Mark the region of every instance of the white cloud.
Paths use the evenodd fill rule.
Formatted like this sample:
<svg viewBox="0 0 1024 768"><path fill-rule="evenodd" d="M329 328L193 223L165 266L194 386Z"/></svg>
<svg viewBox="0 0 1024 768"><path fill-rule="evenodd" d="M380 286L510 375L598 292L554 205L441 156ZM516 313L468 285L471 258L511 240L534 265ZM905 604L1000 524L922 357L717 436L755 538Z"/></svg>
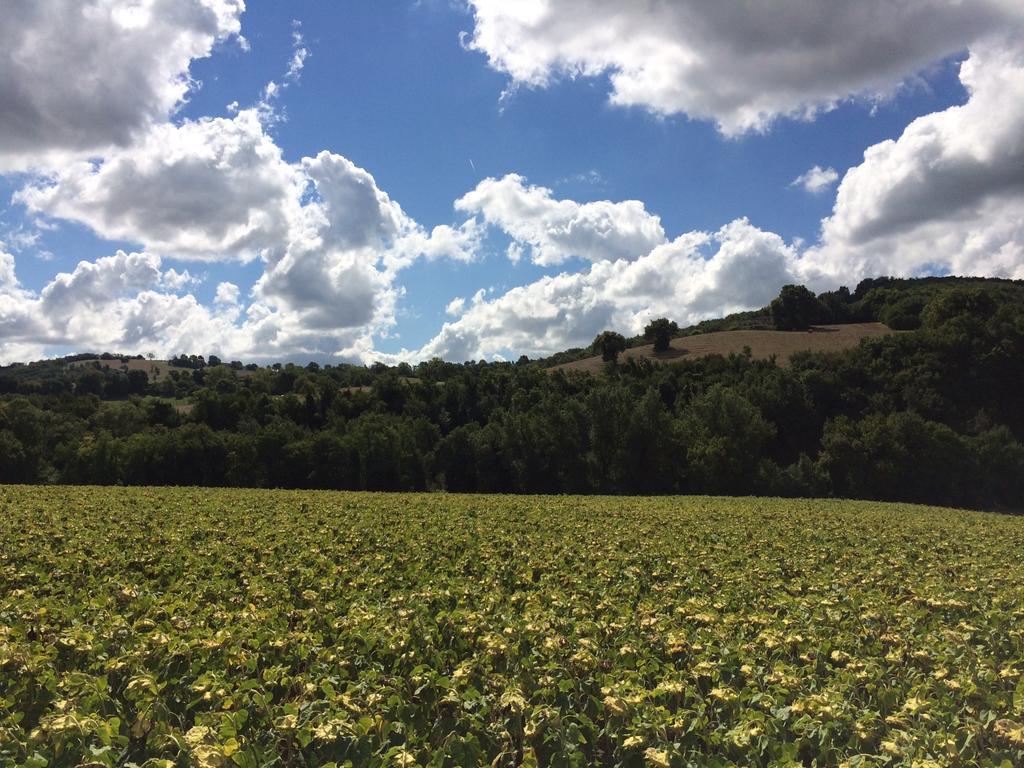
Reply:
<svg viewBox="0 0 1024 768"><path fill-rule="evenodd" d="M121 252L91 262L81 261L72 272L58 274L38 294L7 283L0 286L0 359L7 362L41 356L45 350L54 346L71 346L78 349L97 349L142 352L152 348L169 355L178 343L189 343L182 349L201 349L215 340L225 339L229 344L233 330L229 320L219 319L190 296L181 297L157 291L163 283L159 257L150 254ZM7 277L13 277L13 260L0 259Z"/></svg>
<svg viewBox="0 0 1024 768"><path fill-rule="evenodd" d="M595 261L638 258L666 240L659 216L649 213L640 201L578 203L571 200L555 200L550 189L527 185L523 177L512 173L500 179L487 178L455 203L456 209L472 215L480 215L487 224L500 228L517 241L508 256L515 262L524 254L521 246L528 246L533 263L548 266L557 265L573 257Z"/></svg>
<svg viewBox="0 0 1024 768"><path fill-rule="evenodd" d="M797 186L812 194L819 194L824 192L838 180L839 176L838 172L832 167L824 168L816 165L796 178L791 182L790 186Z"/></svg>
<svg viewBox="0 0 1024 768"><path fill-rule="evenodd" d="M230 119L209 119L157 126L137 145L112 152L103 162L78 164L54 176L38 178L14 196L30 213L87 224L101 237L138 243L149 255L202 260L263 260L265 268L253 291L259 305L265 308L252 348L262 339L274 350L286 350L292 343L324 354L366 345L358 336L380 332L392 325L401 290L394 285L399 271L418 258L470 261L479 247L483 227L471 219L456 227L441 224L428 232L416 223L376 183L371 174L340 155L324 152L295 164L286 163L254 110L245 110ZM160 285L176 291L185 285L171 272ZM163 306L151 298L149 307Z"/></svg>
<svg viewBox="0 0 1024 768"><path fill-rule="evenodd" d="M620 0L470 0L476 26L466 45L486 55L492 67L509 75L513 86L544 87L560 76L610 76L612 103L622 106L638 106L658 114L681 114L714 121L726 135L765 129L779 116L806 118L852 95L880 96L891 93L908 76L990 34L1021 30L1024 8L1018 0L900 0L861 0L836 4L817 0L781 0L769 3L734 0L651 0L625 3Z"/></svg>
<svg viewBox="0 0 1024 768"><path fill-rule="evenodd" d="M863 163L847 172L840 185L832 215L823 221L821 242L807 253L808 268L814 268L823 279L852 281L869 275L886 274L909 275L929 271L1024 277L1024 51L1020 45L990 44L975 47L961 67L960 77L969 94L968 103L915 119L899 138L874 145L865 152Z"/></svg>
<svg viewBox="0 0 1024 768"><path fill-rule="evenodd" d="M396 258L409 260L422 256L432 261L442 258L460 262L471 262L476 258L481 247L484 229L475 218L470 218L457 227L446 225L435 226L430 232L417 228L401 237L396 246Z"/></svg>
<svg viewBox="0 0 1024 768"><path fill-rule="evenodd" d="M453 299L446 305L445 310L446 314L455 317L461 316L465 308L465 299L461 297L457 297Z"/></svg>
<svg viewBox="0 0 1024 768"><path fill-rule="evenodd" d="M347 249L373 248L379 249L399 236L413 229L414 225L406 216L399 205L378 187L372 175L341 155L324 151L315 157L303 159L301 167L314 186L319 199L310 207L319 210L321 221L330 227L324 234L326 245Z"/></svg>
<svg viewBox="0 0 1024 768"><path fill-rule="evenodd" d="M15 194L14 201L25 205L29 212L86 224L103 238L144 244L149 251L185 259L250 259L286 241L305 181L301 173L282 159L280 149L265 132L255 111L246 109L230 119L219 118L156 126L133 146L112 151L101 163L78 162L50 177L39 179Z"/></svg>
<svg viewBox="0 0 1024 768"><path fill-rule="evenodd" d="M334 356L352 360L370 359L373 342L368 328L326 329L309 328L299 314L255 302L243 313L236 304L218 303L213 307L203 306L192 294L178 295L165 289L159 257L151 254L119 252L92 262L81 261L71 272L59 274L38 293L19 288L14 273L14 260L9 254L0 254L0 362L29 359L57 346L136 353L154 352L161 357L185 351L211 353L238 358L262 360L309 356ZM223 283L217 291L220 299L229 298L233 290Z"/></svg>
<svg viewBox="0 0 1024 768"><path fill-rule="evenodd" d="M220 282L217 287L214 302L218 305L236 305L239 299L240 291L238 286L230 282Z"/></svg>
<svg viewBox="0 0 1024 768"><path fill-rule="evenodd" d="M397 270L408 263L407 253L396 254L393 249L401 237L415 234L419 228L376 183L371 174L340 155L324 152L313 158L305 158L300 165L315 191L314 199L303 208L301 225L293 229L286 251L280 256L273 255L254 289L255 296L271 305L293 313L299 322L290 326L291 332L305 335L307 331L371 327L378 330L393 323L397 291L394 281ZM273 338L277 338L288 328L278 328Z"/></svg>
<svg viewBox="0 0 1024 768"><path fill-rule="evenodd" d="M162 161L145 145L119 154L88 173L105 176L103 182L87 177L72 195L65 176L24 189L18 198L34 211L90 223L101 235L138 241L147 250L80 263L73 272L59 275L37 295L22 291L4 305L11 305L4 351L62 344L125 351L158 351L162 354L203 349L240 358L264 359L310 355L360 360L373 357L373 337L392 327L402 290L395 284L400 271L418 257L469 260L479 243L480 225L472 219L457 227L440 226L427 233L378 187L371 174L341 156L325 152L294 165L283 163L278 150L246 112L232 120L190 122L169 130L168 138L188 132L194 140L180 140L181 153L169 138ZM265 269L253 288L253 301L242 314L236 285L220 283L211 309L202 305L191 295L175 295L195 280L187 271L160 270L160 253L193 258L245 258L258 253ZM203 206L190 198L216 188L218 194ZM37 315L43 323L26 323Z"/></svg>
<svg viewBox="0 0 1024 768"><path fill-rule="evenodd" d="M38 244L42 233L37 229L27 229L23 226L18 226L5 233L3 240L0 243L0 247L5 245L17 252L30 249L34 249Z"/></svg>
<svg viewBox="0 0 1024 768"><path fill-rule="evenodd" d="M318 356L368 361L380 356L373 342L391 332L403 294L400 273L416 259L474 260L489 226L509 235L508 257L552 268L579 258L591 262L579 271L552 275L503 293L485 289L447 304L451 319L415 357L488 358L540 355L587 343L604 327L636 334L652 317L664 315L683 323L764 305L785 282L807 282L817 289L855 282L866 275L947 272L1024 276L1024 57L1018 44L991 34L1001 22L1013 33L1024 11L1017 1L871 0L826 10L809 0L784 0L768 9L736 3L613 3L609 0L507 3L477 0L475 46L520 84L543 86L559 75L610 74L614 102L715 120L726 133L763 129L778 115L808 116L851 94L887 92L915 70L974 40L961 72L968 103L917 119L898 138L867 149L863 163L845 174L819 242L806 249L739 219L712 234L693 231L669 242L660 220L639 201L569 201L516 175L486 179L454 203L463 222L426 228L412 220L367 170L330 151L289 164L269 132L270 102L220 118L166 122L188 90L187 63L236 30L241 0L141 0L124 13L107 0L14 2L10 12L23 29L0 27L0 169L35 166L37 172L15 196L40 227L62 219L87 225L101 237L135 243L138 250L81 263L35 292L18 283L14 256L0 249L0 359L60 346L167 354L198 350L243 359ZM112 23L132 28L151 45L170 39L170 49L140 53L140 72L119 72L123 94L66 74L93 55L102 74L109 52L85 51ZM264 270L242 304L238 284L221 281L210 307L186 292L198 280L186 270L164 269L162 257L206 261L259 260ZM22 94L24 65L10 51L67 39L69 49L34 67L60 81L52 93ZM792 183L816 194L837 181L835 169L816 166ZM273 93L298 79L308 51L297 36L287 74ZM10 231L6 248L17 253L39 246L35 232ZM74 88L92 94L111 115L83 108L76 123ZM44 169L56 152L96 153L55 170ZM85 27L43 23L59 9ZM10 127L27 119L32 131Z"/></svg>
<svg viewBox="0 0 1024 768"><path fill-rule="evenodd" d="M198 284L202 282L201 278L191 275L187 269L180 272L175 269L171 268L163 272L160 280L160 284L172 291L177 292L191 285Z"/></svg>
<svg viewBox="0 0 1024 768"><path fill-rule="evenodd" d="M306 61L310 54L309 50L304 44L304 37L300 31L301 27L301 22L293 20L293 54L286 73L286 80L296 82L300 77Z"/></svg>
<svg viewBox="0 0 1024 768"><path fill-rule="evenodd" d="M523 353L536 356L590 343L599 331L610 328L635 335L654 317L667 316L682 324L767 303L784 283L796 280L799 268L797 252L777 235L762 231L740 218L713 234L694 232L658 246L641 258L594 262L586 271L548 276L489 300L479 294L469 308L459 304L460 319L445 324L439 334L421 349L406 355L420 359L436 356L458 360L515 356Z"/></svg>
<svg viewBox="0 0 1024 768"><path fill-rule="evenodd" d="M216 43L239 32L243 0L140 0L128 4L105 0L5 0L0 28L0 153L0 171L52 164L70 153L83 154L130 144L137 136L168 117L185 98L191 85L188 71L191 61L208 56Z"/></svg>
<svg viewBox="0 0 1024 768"><path fill-rule="evenodd" d="M13 255L0 250L0 293L6 292L12 289L17 288L18 282L15 271L15 261Z"/></svg>
<svg viewBox="0 0 1024 768"><path fill-rule="evenodd" d="M126 350L136 344L167 351L194 338L200 349L212 343L239 355L372 355L372 338L393 325L402 289L395 284L400 271L418 258L472 260L484 231L476 219L426 230L407 216L367 172L340 155L327 152L289 164L266 128L278 119L269 100L299 78L309 55L298 25L293 25L293 52L281 87L272 83L263 102L225 118L167 121L189 90L188 63L238 31L242 0L142 0L130 6L105 0L16 2L0 28L0 169L32 168L35 173L13 198L42 223L72 221L88 226L101 238L137 244L138 251L80 263L72 272L59 274L38 292L22 290L14 278L14 259L5 254L2 266L4 350L64 344ZM220 284L212 307L203 307L192 295L178 295L197 280L187 271L161 270L161 257L208 261L263 261L264 271L243 314L236 285ZM34 82L38 93L19 90Z"/></svg>
<svg viewBox="0 0 1024 768"><path fill-rule="evenodd" d="M75 339L78 343L92 336L91 329L116 324L110 311L121 299L130 297L159 284L161 276L159 257L149 254L119 252L115 255L101 258L94 262L81 261L71 273L60 273L40 292L39 310L57 338Z"/></svg>
<svg viewBox="0 0 1024 768"><path fill-rule="evenodd" d="M285 113L279 110L276 103L286 89L300 81L302 72L311 53L305 45L305 39L301 32L301 22L293 19L292 24L292 54L283 78L281 82L269 81L263 89L262 96L255 109L263 123L267 125L274 125L287 119ZM230 103L227 108L229 112L238 112L238 101Z"/></svg>

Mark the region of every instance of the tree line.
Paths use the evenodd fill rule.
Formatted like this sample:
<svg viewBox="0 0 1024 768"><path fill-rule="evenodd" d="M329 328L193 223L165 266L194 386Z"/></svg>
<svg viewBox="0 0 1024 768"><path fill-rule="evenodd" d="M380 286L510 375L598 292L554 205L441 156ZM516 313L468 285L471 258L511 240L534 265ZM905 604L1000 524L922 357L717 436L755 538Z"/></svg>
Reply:
<svg viewBox="0 0 1024 768"><path fill-rule="evenodd" d="M414 491L649 494L694 493L853 497L1020 511L1024 504L1024 285L1008 281L932 281L873 281L838 296L809 294L783 290L801 317L893 317L913 331L867 341L847 352L796 355L787 368L739 354L662 365L643 360L609 361L602 375L548 370L538 362L455 364L434 360L415 366L287 366L247 369L186 356L158 382L143 383L113 370L69 370L55 365L0 370L0 478L3 482L234 486ZM775 324L782 309L767 308L742 320ZM679 330L668 320L649 331L659 343Z"/></svg>

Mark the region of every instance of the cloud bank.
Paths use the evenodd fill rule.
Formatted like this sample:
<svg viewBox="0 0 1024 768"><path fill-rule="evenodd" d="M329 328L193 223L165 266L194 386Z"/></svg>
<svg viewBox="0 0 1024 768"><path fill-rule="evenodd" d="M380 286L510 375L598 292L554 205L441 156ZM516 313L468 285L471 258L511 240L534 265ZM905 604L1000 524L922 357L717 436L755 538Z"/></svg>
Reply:
<svg viewBox="0 0 1024 768"><path fill-rule="evenodd" d="M970 97L965 104L915 119L898 138L866 149L863 162L846 173L839 187L832 215L822 223L821 241L806 256L825 280L850 280L874 274L917 274L926 272L1024 277L1024 46L1004 42L976 46L961 66L960 78Z"/></svg>
<svg viewBox="0 0 1024 768"><path fill-rule="evenodd" d="M189 67L192 61L209 56L215 45L240 33L243 0L141 0L129 4L107 0L5 0L0 28L0 171L51 165L68 157L131 144L140 133L167 119L186 97L190 87Z"/></svg>
<svg viewBox="0 0 1024 768"><path fill-rule="evenodd" d="M659 216L639 200L570 200L515 173L484 180L453 202L453 221L430 227L415 221L367 170L332 150L289 161L271 131L279 119L271 103L284 85L265 90L263 102L225 117L180 118L175 112L193 89L189 66L241 32L242 0L86 0L12 0L0 30L0 173L23 172L12 204L46 227L74 221L104 239L133 245L59 273L35 291L18 282L16 256L35 235L13 229L0 244L0 360L24 359L67 348L157 353L200 352L245 359L471 359L546 354L588 342L605 327L636 334L651 318L665 315L683 323L766 304L786 282L804 282L819 291L880 274L960 273L1024 277L1024 48L1019 41L1024 7L1012 0L868 0L833 7L805 0L771 4L573 0L514 3L472 0L474 31L465 43L510 77L512 87L545 87L558 77L608 76L613 104L713 121L728 136L767 130L781 117L808 119L846 98L889 96L919 70L951 54L966 54L960 72L966 103L915 119L900 135L865 149L862 163L843 172L815 165L792 184L823 196L838 182L834 204L813 244L794 244L742 217L710 232L666 233ZM437 298L450 318L425 345L387 357L376 347L396 326L411 264L442 259L460 265L485 258L490 237L501 237L508 258L544 275L506 290ZM194 262L258 265L258 278L220 280L209 303L198 301ZM283 83L296 83L310 53L297 36Z"/></svg>
<svg viewBox="0 0 1024 768"><path fill-rule="evenodd" d="M612 104L642 108L660 115L680 114L713 122L727 135L766 130L779 117L807 119L849 97L881 98L889 95L912 74L984 37L1022 29L1024 6L1014 0L861 0L845 3L823 3L818 0L780 0L768 3L733 0L649 0L627 4L616 0L532 0L513 4L504 0L469 0L474 12L474 28L466 46L485 55L492 68L507 74L513 87L546 87L556 78L609 76Z"/></svg>

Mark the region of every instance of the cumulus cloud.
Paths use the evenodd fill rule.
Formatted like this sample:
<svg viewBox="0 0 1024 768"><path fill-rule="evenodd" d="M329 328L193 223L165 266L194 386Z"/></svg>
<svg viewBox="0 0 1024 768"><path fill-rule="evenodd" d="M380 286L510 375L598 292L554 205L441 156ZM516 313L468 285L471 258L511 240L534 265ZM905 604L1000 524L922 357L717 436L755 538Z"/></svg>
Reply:
<svg viewBox="0 0 1024 768"><path fill-rule="evenodd" d="M736 2L569 0L514 3L474 0L475 31L469 43L520 85L542 87L558 76L609 75L614 103L714 120L726 134L763 129L781 115L807 117L853 94L885 94L922 66L971 45L960 72L968 102L913 121L899 137L867 149L863 163L845 174L818 242L806 249L739 219L712 233L690 232L669 241L659 218L638 201L570 201L515 174L486 179L454 203L463 221L427 228L412 219L366 170L332 151L288 163L268 130L276 118L268 101L225 118L167 121L189 90L188 65L237 29L242 0L141 0L134 4L15 0L0 32L0 169L35 168L15 199L42 227L61 220L82 223L104 238L133 243L138 248L80 264L33 291L18 283L14 256L0 248L0 360L62 346L166 354L198 350L243 359L322 357L368 361L381 356L373 343L392 330L403 294L400 273L416 259L474 261L489 227L509 235L508 259L564 269L577 258L586 265L502 292L482 290L446 305L450 319L427 345L402 357L466 359L540 355L587 343L605 327L636 334L653 317L664 315L683 323L764 305L788 281L829 288L870 275L951 272L1024 276L1024 55L1017 40L1024 8L1011 0L866 0L825 9L810 0L784 0L769 8ZM164 260L259 261L264 272L253 284L219 283L210 306L186 291L198 281L186 270L164 268ZM821 194L839 179L834 168L815 166L792 184ZM297 35L287 73L267 99L298 79L309 51ZM110 72L107 58L118 45L115 85L66 76L71 71ZM12 230L6 248L18 254L38 244ZM138 52L137 72L120 65L136 44L153 48ZM79 153L57 170L49 162L60 153ZM40 59L43 43L58 50L53 61Z"/></svg>
<svg viewBox="0 0 1024 768"><path fill-rule="evenodd" d="M821 242L807 253L807 260L825 279L856 278L877 274L914 274L924 271L1024 277L1024 47L995 43L976 46L961 67L960 78L969 95L967 103L915 119L897 139L877 144L866 150L863 163L847 172L840 184L832 215L823 221Z"/></svg>
<svg viewBox="0 0 1024 768"><path fill-rule="evenodd" d="M990 34L1021 29L1024 7L1015 0L977 0L967 3L950 0L862 0L846 3L823 3L816 0L782 0L770 3L751 3L738 0L654 0L632 3L610 0L536 0L512 3L505 0L471 0L475 26L466 46L486 55L492 67L509 75L513 86L545 87L558 77L609 75L613 104L640 107L661 115L678 114L714 121L726 135L765 129L779 116L806 118L854 95L887 95L910 75Z"/></svg>
<svg viewBox="0 0 1024 768"><path fill-rule="evenodd" d="M191 274L187 269L180 272L173 268L169 268L161 274L160 284L172 291L179 291L191 285L201 283L202 279Z"/></svg>
<svg viewBox="0 0 1024 768"><path fill-rule="evenodd" d="M27 355L27 359L37 356L42 347L41 341L45 333L44 322L33 303L33 295L22 288L16 275L16 263L13 255L0 250L0 362L9 362L15 360L14 354L19 353Z"/></svg>
<svg viewBox="0 0 1024 768"><path fill-rule="evenodd" d="M804 282L819 290L854 284L865 277L881 275L964 274L1024 277L1024 51L1017 41L995 39L974 45L959 74L968 95L967 103L915 119L898 138L869 147L861 164L847 172L839 187L832 215L823 221L820 241L804 249L739 219L711 236L693 232L634 256L600 258L585 271L546 277L465 309L415 356L439 355L459 359L527 354L540 355L588 342L604 327L636 334L652 316L667 315L682 323L764 305L785 282ZM516 179L489 180L459 203L463 208L506 230L514 239L532 249L549 247L552 229L560 235L568 218L548 215L562 203ZM809 190L835 182L834 171L815 167L797 181Z"/></svg>
<svg viewBox="0 0 1024 768"><path fill-rule="evenodd" d="M347 249L379 248L413 228L413 224L405 215L400 206L379 188L371 174L340 155L323 150L315 157L303 159L301 167L314 186L318 198L312 205L320 213L320 221L329 226L322 231L326 245Z"/></svg>
<svg viewBox="0 0 1024 768"><path fill-rule="evenodd" d="M124 297L133 296L158 284L161 276L159 258L150 254L119 251L116 255L99 259L95 262L81 261L71 273L59 273L41 292L39 305L42 315L57 338L81 340L90 336L89 328L111 322L110 307Z"/></svg>
<svg viewBox="0 0 1024 768"><path fill-rule="evenodd" d="M300 168L312 187L313 198L303 207L299 225L292 230L288 246L282 256L271 255L264 273L253 289L257 298L294 314L305 331L346 330L361 327L379 330L393 324L399 291L395 286L396 274L418 256L461 255L460 245L466 245L452 228L438 228L428 235L379 187L371 174L340 155L324 152L302 161Z"/></svg>
<svg viewBox="0 0 1024 768"><path fill-rule="evenodd" d="M230 344L231 322L220 322L191 296L180 297L164 292L160 259L152 254L119 252L114 255L80 263L71 271L58 274L37 293L21 288L14 277L14 258L0 258L0 338L0 361L7 362L36 358L53 346L70 346L80 349L97 349L146 351L151 347L168 354L176 343L189 342L185 349L201 349L224 338Z"/></svg>
<svg viewBox="0 0 1024 768"><path fill-rule="evenodd" d="M287 244L283 249L267 251L264 273L253 287L254 304L249 308L245 328L260 355L293 354L298 351L367 360L374 355L372 337L393 326L402 289L396 284L399 273L417 258L472 260L482 235L478 224L471 220L456 227L442 225L428 231L404 213L400 205L379 187L371 174L341 155L323 152L296 165L309 185L308 198L293 218Z"/></svg>
<svg viewBox="0 0 1024 768"><path fill-rule="evenodd" d="M458 226L438 225L428 232L418 227L402 236L396 245L394 258L399 261L407 261L421 256L431 261L445 259L460 262L471 262L476 258L481 247L484 229L476 218L470 218Z"/></svg>
<svg viewBox="0 0 1024 768"><path fill-rule="evenodd" d="M238 303L240 292L239 287L233 283L229 282L220 282L217 287L214 301L216 305L234 305Z"/></svg>
<svg viewBox="0 0 1024 768"><path fill-rule="evenodd" d="M439 334L418 351L406 354L418 358L440 357L461 360L525 354L544 355L570 347L589 344L597 333L610 327L630 334L640 333L648 321L659 316L670 316L682 324L767 303L777 292L780 285L799 279L798 253L775 234L758 229L742 218L713 233L692 232L660 245L639 258L598 261L582 272L557 274L511 290L490 300L479 295L470 307L454 302L448 308L462 315L456 321L445 323Z"/></svg>
<svg viewBox="0 0 1024 768"><path fill-rule="evenodd" d="M184 259L218 260L228 258L249 259L285 242L306 181L299 170L284 161L278 146L266 133L255 111L246 109L230 119L218 118L155 126L137 144L113 151L101 162L78 162L50 176L39 179L15 193L14 202L24 204L30 213L83 223L103 238L144 244L149 251Z"/></svg>
<svg viewBox="0 0 1024 768"><path fill-rule="evenodd" d="M526 245L533 263L546 266L558 265L573 257L595 261L638 258L665 241L665 233L659 217L648 212L640 201L578 203L571 200L557 200L550 189L527 184L522 176L511 174L500 179L488 178L480 182L476 188L455 202L456 209L471 215L480 215L487 224L500 228L515 240L509 255L514 262L520 258Z"/></svg>
<svg viewBox="0 0 1024 768"><path fill-rule="evenodd" d="M462 314L465 308L465 299L462 297L456 297L447 304L444 311L450 316L457 317Z"/></svg>
<svg viewBox="0 0 1024 768"><path fill-rule="evenodd" d="M349 360L370 359L373 338L366 327L322 330L308 327L300 315L256 301L244 311L237 305L223 300L237 297L238 287L226 283L219 285L214 307L205 306L191 294L178 295L165 286L159 257L152 254L120 251L112 256L81 262L71 271L59 274L38 292L22 289L15 278L13 257L0 252L0 363L35 358L56 347L111 350L132 353L155 352L159 357L184 352L201 352L248 359L265 360L307 356L338 357Z"/></svg>
<svg viewBox="0 0 1024 768"><path fill-rule="evenodd" d="M126 146L149 127L166 119L186 96L192 84L188 72L191 61L208 56L216 43L239 33L244 0L141 0L131 3L117 3L106 0L7 0L3 7L3 22L0 26L0 171L50 164L70 154L91 153L113 145Z"/></svg>
<svg viewBox="0 0 1024 768"><path fill-rule="evenodd" d="M13 255L0 250L0 293L8 291L17 287L18 283L15 271L15 261Z"/></svg>
<svg viewBox="0 0 1024 768"><path fill-rule="evenodd" d="M84 223L102 237L138 243L148 255L199 260L263 260L265 270L253 288L258 322L249 326L251 350L261 349L261 339L273 350L312 349L321 354L368 348L363 338L392 326L401 291L395 284L399 272L418 258L470 261L479 247L483 227L472 218L457 226L440 225L428 231L404 213L401 206L380 189L372 175L341 155L326 152L289 164L253 109L231 117L158 125L136 145L112 151L104 161L77 164L61 172L38 178L17 192L14 199L34 215ZM184 273L166 272L160 286L176 291L185 286ZM150 296L150 308L165 306Z"/></svg>
<svg viewBox="0 0 1024 768"><path fill-rule="evenodd" d="M803 188L806 191L812 194L818 194L822 193L832 186L839 178L838 172L832 167L824 168L816 165L793 180L790 185Z"/></svg>
<svg viewBox="0 0 1024 768"><path fill-rule="evenodd" d="M79 197L62 188L68 176L33 185L19 193L19 200L36 212L90 223L101 235L138 241L145 249L79 263L72 272L60 273L37 293L19 288L11 254L0 259L0 359L9 360L56 346L168 354L195 349L249 360L310 356L365 361L375 357L373 338L393 326L402 289L396 283L400 271L417 258L469 260L478 246L482 227L474 220L428 231L416 224L376 183L371 174L339 155L324 153L289 166L259 128L242 113L234 120L219 121L221 130L207 130L208 122L186 123L173 131L196 132L197 141L181 141L182 153L166 152L162 162L141 147L127 150L89 172L107 175L104 183L86 179ZM238 285L220 282L211 308L203 305L192 295L179 293L197 281L187 270L161 269L161 254L185 258L245 258L258 253L265 270L252 289L253 301L243 310ZM220 199L206 201L217 210L206 210L188 197L203 194L203 186L217 188ZM115 201L122 201L122 219L117 219ZM137 172L113 173L120 164ZM178 174L168 168L186 168L190 172Z"/></svg>
<svg viewBox="0 0 1024 768"><path fill-rule="evenodd" d="M243 0L143 0L129 5L105 0L14 2L0 32L0 172L31 168L34 173L13 199L40 222L76 221L103 238L134 243L139 250L81 263L35 292L20 289L9 253L0 262L6 350L67 344L129 350L138 344L168 352L194 338L202 349L213 343L238 355L261 356L308 354L355 356L372 353L372 337L393 325L401 290L396 283L399 272L418 258L472 260L484 231L478 220L426 229L407 216L367 172L340 155L327 152L289 164L267 129L278 119L268 101L300 76L309 54L298 24L293 24L293 51L281 87L273 83L261 103L227 117L168 121L191 87L187 66L224 38L238 34ZM262 261L264 269L243 312L234 283L220 283L211 308L183 292L197 280L186 270L160 269L164 257L205 261Z"/></svg>

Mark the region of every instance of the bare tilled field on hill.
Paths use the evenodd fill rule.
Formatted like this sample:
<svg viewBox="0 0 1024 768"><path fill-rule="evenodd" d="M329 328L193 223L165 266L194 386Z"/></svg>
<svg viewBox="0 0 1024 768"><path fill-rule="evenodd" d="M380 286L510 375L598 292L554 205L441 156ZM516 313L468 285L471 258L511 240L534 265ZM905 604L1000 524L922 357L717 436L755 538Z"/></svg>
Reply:
<svg viewBox="0 0 1024 768"><path fill-rule="evenodd" d="M839 351L856 347L862 339L888 335L896 332L881 323L859 323L853 324L815 326L809 331L788 331L754 330L716 332L672 339L670 351L655 354L652 345L630 348L620 355L620 361L639 358L662 362L677 362L716 354L726 356L733 353L740 354L748 346L754 359L768 359L774 355L779 365L787 366L792 355L806 351L820 352ZM556 366L552 370L579 370L591 372L600 371L603 365L601 357L596 356Z"/></svg>

